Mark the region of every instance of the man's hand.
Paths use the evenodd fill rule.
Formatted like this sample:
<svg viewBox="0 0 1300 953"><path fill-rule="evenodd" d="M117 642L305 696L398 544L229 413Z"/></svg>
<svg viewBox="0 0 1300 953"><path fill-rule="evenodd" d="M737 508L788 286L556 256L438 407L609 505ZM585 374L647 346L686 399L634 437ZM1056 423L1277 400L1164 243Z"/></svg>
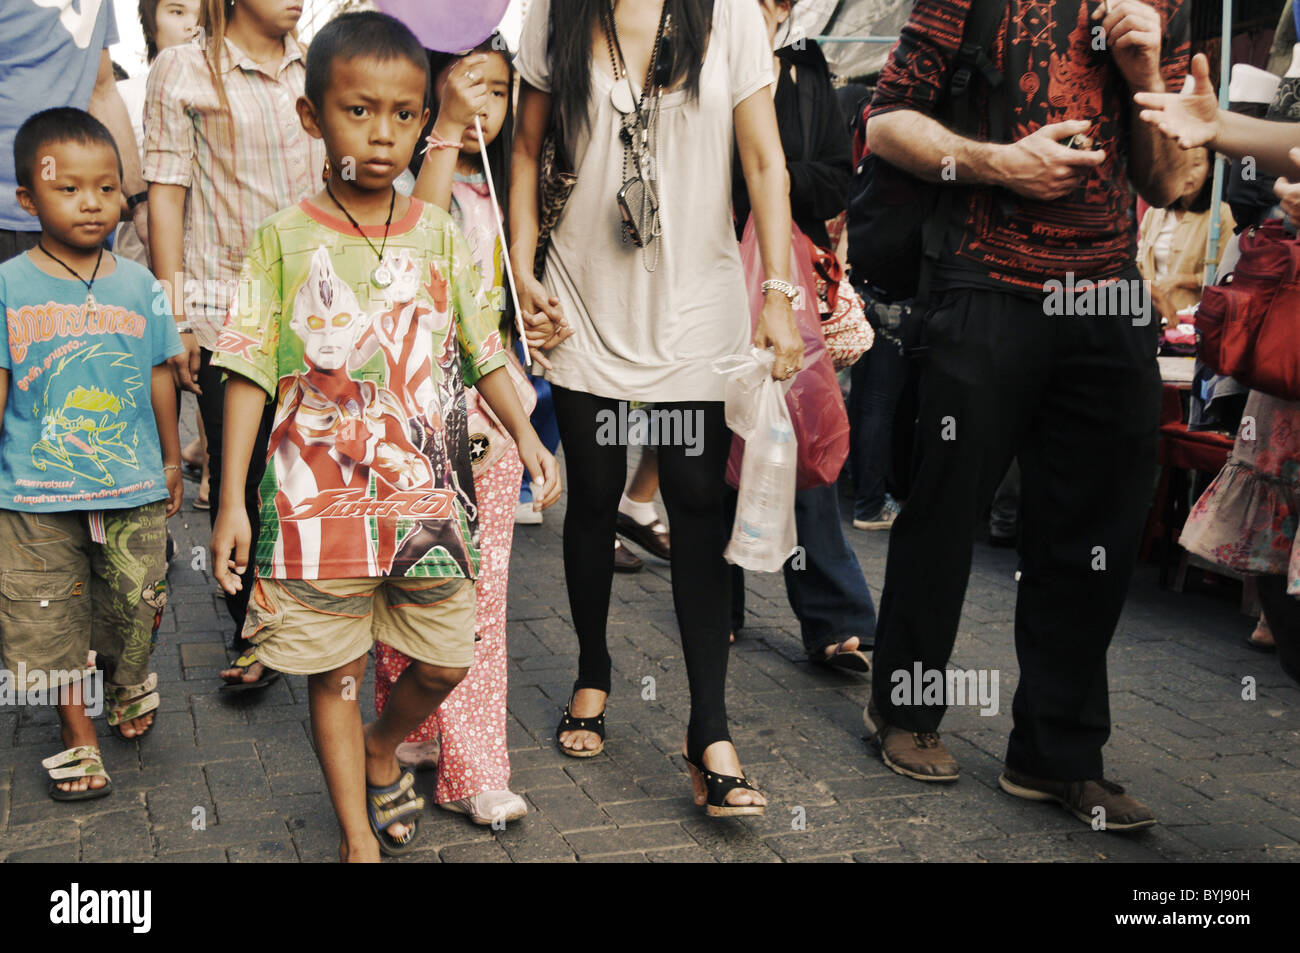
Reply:
<svg viewBox="0 0 1300 953"><path fill-rule="evenodd" d="M1061 141L1089 131L1093 124L1085 119L1047 124L1014 143L994 147L993 163L999 183L1017 194L1033 199L1043 201L1061 198L1083 185L1088 174L1106 160L1104 150L1075 150L1062 145Z"/></svg>
<svg viewBox="0 0 1300 953"><path fill-rule="evenodd" d="M179 463L172 469L165 469L165 481L168 493L168 500L164 517L169 518L179 511L183 502L183 478Z"/></svg>
<svg viewBox="0 0 1300 953"><path fill-rule="evenodd" d="M754 334L753 343L756 348L774 350L774 359L771 374L775 380L785 380L802 369L804 354L804 345L798 329L790 300L780 293L775 291L766 293L763 309Z"/></svg>
<svg viewBox="0 0 1300 953"><path fill-rule="evenodd" d="M210 544L214 577L224 592L233 595L242 590L241 577L247 567L251 540L251 530L246 509L240 505L232 508L221 506L214 524Z"/></svg>
<svg viewBox="0 0 1300 953"><path fill-rule="evenodd" d="M1209 77L1209 65L1205 55L1199 53L1192 59L1191 72L1192 91L1188 94L1139 92L1134 97L1136 103L1144 108L1139 115L1142 120L1157 127L1162 134L1175 141L1185 150L1210 144L1221 135L1221 126L1217 96Z"/></svg>
<svg viewBox="0 0 1300 953"><path fill-rule="evenodd" d="M200 396L202 392L198 384L201 356L200 349L193 331L180 334L180 339L185 351L169 359L176 386L192 392Z"/></svg>
<svg viewBox="0 0 1300 953"><path fill-rule="evenodd" d="M1139 0L1110 0L1098 4L1091 17L1094 22L1099 21L1105 33L1107 45L1117 67L1132 91L1162 93L1165 89L1160 68L1160 62L1163 27L1160 14L1151 6Z"/></svg>
<svg viewBox="0 0 1300 953"><path fill-rule="evenodd" d="M561 496L561 482L557 463L554 457L548 452L534 433L517 444L518 452L533 482L542 484L540 493L535 492L533 506L535 511L543 510L554 504Z"/></svg>

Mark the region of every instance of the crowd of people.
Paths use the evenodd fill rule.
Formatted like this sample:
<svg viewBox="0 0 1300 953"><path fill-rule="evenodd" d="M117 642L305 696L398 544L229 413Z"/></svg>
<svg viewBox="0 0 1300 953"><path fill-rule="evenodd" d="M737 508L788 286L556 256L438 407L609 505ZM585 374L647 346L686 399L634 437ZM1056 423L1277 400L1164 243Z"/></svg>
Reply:
<svg viewBox="0 0 1300 953"><path fill-rule="evenodd" d="M1106 654L1125 600L1155 482L1161 322L1137 312L1051 317L1044 295L1067 276L1093 287L1147 283L1158 316L1172 317L1200 300L1210 199L1209 152L1253 156L1282 176L1300 170L1300 138L1280 124L1219 113L1203 55L1190 60L1185 0L1057 3L1032 37L983 0L919 0L870 97L846 116L822 51L789 31L793 0L531 0L515 53L497 33L466 53L433 53L400 21L377 11L343 13L300 43L296 0L138 0L150 61L147 81L113 82L114 4L15 1L0 20L0 300L7 316L0 368L0 663L56 687L64 750L43 762L54 801L104 798L113 787L81 689L90 672L107 680L108 726L128 740L149 736L166 690L148 664L167 593L167 519L182 507L184 470L202 474L197 504L210 511L212 571L233 621L235 659L221 675L223 693L257 693L285 673L307 677L312 736L341 831L340 859L369 862L416 846L424 807L413 772L437 770L435 803L481 824L516 822L529 807L510 787L506 626L512 534L566 494L562 558L579 666L554 734L561 756L601 756L612 677L607 635L613 575L642 565L620 537L669 562L691 705L681 748L697 805L712 817L763 814L768 803L731 741L725 700L729 645L744 634L744 575L723 556L737 513L719 359L766 349L778 382L801 372L805 350L792 246L846 265L876 329L875 345L847 371L853 529L891 533L879 613L847 535L836 483L799 489L791 503L801 549L783 577L810 661L872 678L865 726L885 765L918 782L956 782L961 771L939 734L948 698L896 691L898 672L946 670L957 634L978 525L996 497L993 534L1020 550L1015 640L1020 672L1001 788L1121 832L1154 825L1155 812L1105 777L1102 752L1110 730ZM1193 511L1184 539L1191 551L1254 575L1284 669L1300 679L1294 403L1258 392L1246 409L1260 424ZM851 195L861 188L867 154L937 195L917 258L919 288L902 301L879 263L856 253ZM697 439L646 446L629 484L628 447L601 428L630 403L698 421ZM749 223L757 239L762 305L753 312L738 240ZM200 440L182 448L178 419L185 390L197 397ZM364 720L354 692L373 654L377 718ZM1281 213L1300 218L1300 186L1279 180ZM1135 195L1150 205L1139 238Z"/></svg>

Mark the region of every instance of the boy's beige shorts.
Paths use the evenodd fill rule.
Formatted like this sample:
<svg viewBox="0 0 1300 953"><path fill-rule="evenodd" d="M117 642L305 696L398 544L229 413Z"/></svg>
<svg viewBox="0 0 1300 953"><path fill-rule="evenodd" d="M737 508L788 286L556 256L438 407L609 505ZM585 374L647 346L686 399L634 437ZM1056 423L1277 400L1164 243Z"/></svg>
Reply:
<svg viewBox="0 0 1300 953"><path fill-rule="evenodd" d="M255 646L254 657L272 669L289 674L309 675L332 671L369 653L375 641L382 641L414 659L445 668L469 668L473 664L475 632L475 583L463 578L421 578L395 577L318 580L257 579L249 603L243 636Z"/></svg>

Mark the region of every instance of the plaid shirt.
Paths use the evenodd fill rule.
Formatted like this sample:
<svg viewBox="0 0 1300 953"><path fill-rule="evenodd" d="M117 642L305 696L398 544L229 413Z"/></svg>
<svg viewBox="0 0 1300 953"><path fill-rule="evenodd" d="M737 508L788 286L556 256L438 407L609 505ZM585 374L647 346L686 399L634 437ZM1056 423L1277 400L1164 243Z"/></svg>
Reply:
<svg viewBox="0 0 1300 953"><path fill-rule="evenodd" d="M295 105L305 86L305 51L291 36L285 36L285 55L280 64L260 66L228 39L222 62L222 77L234 122L233 130L222 109L200 42L162 50L149 73L144 111L144 177L149 182L187 187L182 266L186 277L185 310L201 346L212 350L231 301L244 257L258 225L274 213L316 192L325 157L324 146L301 128Z"/></svg>

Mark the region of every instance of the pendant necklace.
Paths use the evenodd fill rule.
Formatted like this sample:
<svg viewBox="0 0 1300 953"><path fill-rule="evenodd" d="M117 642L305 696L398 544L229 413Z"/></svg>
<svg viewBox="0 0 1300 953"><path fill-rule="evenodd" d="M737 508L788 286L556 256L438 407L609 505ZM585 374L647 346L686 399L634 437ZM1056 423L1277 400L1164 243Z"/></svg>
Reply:
<svg viewBox="0 0 1300 953"><path fill-rule="evenodd" d="M66 263L51 253L38 241L37 246L45 255L63 267L86 286L87 292L83 308L86 316L94 315L99 308L93 294L93 284L97 276L102 260L104 249L101 244L90 280L85 279Z"/></svg>
<svg viewBox="0 0 1300 953"><path fill-rule="evenodd" d="M370 273L370 281L376 288L385 289L393 283L393 275L390 268L384 263L383 255L395 204L396 190L392 189L392 195L390 199L390 206L384 228L384 233L381 246L377 249L366 235L357 221L334 195L327 181L325 185L325 190L333 202L337 205L370 248L377 256L378 264Z"/></svg>

